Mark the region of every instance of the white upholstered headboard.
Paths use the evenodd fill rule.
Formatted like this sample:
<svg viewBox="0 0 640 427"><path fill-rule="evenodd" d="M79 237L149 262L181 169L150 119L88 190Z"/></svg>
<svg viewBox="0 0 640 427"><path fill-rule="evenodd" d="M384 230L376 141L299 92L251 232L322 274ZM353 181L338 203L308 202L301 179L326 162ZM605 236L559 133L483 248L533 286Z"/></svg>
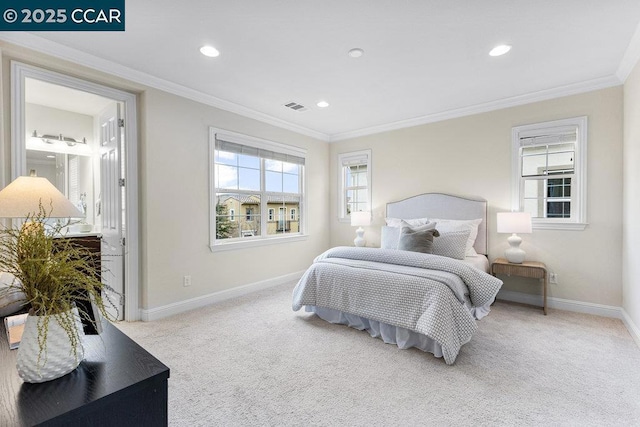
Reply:
<svg viewBox="0 0 640 427"><path fill-rule="evenodd" d="M463 220L468 220L482 218L481 222L478 229L478 235L475 242L474 247L477 253L487 255L488 240L487 227L487 200L475 197L464 197L440 193L426 193L405 199L400 201L388 203L386 209L386 217L400 218L404 219L421 218L433 218Z"/></svg>

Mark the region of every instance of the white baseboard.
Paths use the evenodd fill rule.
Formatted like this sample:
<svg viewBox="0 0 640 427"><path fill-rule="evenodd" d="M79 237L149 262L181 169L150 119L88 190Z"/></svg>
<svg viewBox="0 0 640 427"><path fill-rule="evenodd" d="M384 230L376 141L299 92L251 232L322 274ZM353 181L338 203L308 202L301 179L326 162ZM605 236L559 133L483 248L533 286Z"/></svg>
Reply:
<svg viewBox="0 0 640 427"><path fill-rule="evenodd" d="M141 321L153 321L219 302L251 293L276 286L299 279L305 273L302 271L270 279L245 285L238 287L217 292L186 300L150 309L141 309Z"/></svg>
<svg viewBox="0 0 640 427"><path fill-rule="evenodd" d="M640 347L640 329L633 321L624 308L620 311L622 311L622 320L630 334L633 338L638 346Z"/></svg>
<svg viewBox="0 0 640 427"><path fill-rule="evenodd" d="M547 297L547 306L551 308L569 311L596 315L606 317L621 319L623 320L623 311L621 307L611 306L552 297ZM497 299L499 299L533 305L542 306L544 298L540 295L529 294L511 291L501 290L498 294Z"/></svg>

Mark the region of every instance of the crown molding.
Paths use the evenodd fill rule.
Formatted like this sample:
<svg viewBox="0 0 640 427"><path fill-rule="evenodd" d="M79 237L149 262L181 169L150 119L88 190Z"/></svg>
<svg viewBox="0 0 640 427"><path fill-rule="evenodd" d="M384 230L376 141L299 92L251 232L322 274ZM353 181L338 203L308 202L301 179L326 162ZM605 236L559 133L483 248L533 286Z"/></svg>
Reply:
<svg viewBox="0 0 640 427"><path fill-rule="evenodd" d="M416 126L482 113L558 98L611 87L620 85L621 81L614 75L609 76L535 92L474 105L395 122L331 135L330 141L333 142Z"/></svg>
<svg viewBox="0 0 640 427"><path fill-rule="evenodd" d="M457 118L572 95L615 86L622 84L640 57L640 25L635 33L616 74L586 81L474 105L380 125L330 135L291 123L260 112L195 90L130 68L25 32L0 32L0 40L50 55L143 85L157 89L266 123L323 141L334 142Z"/></svg>
<svg viewBox="0 0 640 427"><path fill-rule="evenodd" d="M624 83L640 59L640 23L639 23L626 50L622 60L616 72L616 76Z"/></svg>
<svg viewBox="0 0 640 427"><path fill-rule="evenodd" d="M330 135L303 127L232 102L199 92L195 90L148 74L116 63L60 44L26 32L0 32L0 40L65 60L146 86L163 91L230 112L250 118L281 128L324 141L330 141Z"/></svg>

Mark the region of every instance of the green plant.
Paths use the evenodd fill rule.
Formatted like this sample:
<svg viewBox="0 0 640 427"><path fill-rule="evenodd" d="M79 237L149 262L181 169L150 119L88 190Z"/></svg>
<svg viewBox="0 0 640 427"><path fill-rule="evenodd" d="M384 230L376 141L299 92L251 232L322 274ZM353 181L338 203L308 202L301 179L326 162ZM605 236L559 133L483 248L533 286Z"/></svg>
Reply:
<svg viewBox="0 0 640 427"><path fill-rule="evenodd" d="M25 303L30 306L30 314L38 316L38 324L39 360L45 350L49 323L53 317L67 333L74 354L80 342L74 310L76 301L84 300L92 302L99 310L104 317L111 321L115 320L106 310L107 306L117 308L102 292L105 287L100 278L101 272L94 256L87 248L77 245L70 239L64 238L62 231L70 223L67 221L62 223L50 221L46 212L41 204L39 212L29 215L22 227L0 227L0 270L13 274L17 278L2 294L21 291L25 296ZM96 321L78 305L78 314L89 323Z"/></svg>
<svg viewBox="0 0 640 427"><path fill-rule="evenodd" d="M222 239L231 238L236 230L237 226L234 222L230 220L227 206L226 206L217 202L216 207L216 239Z"/></svg>

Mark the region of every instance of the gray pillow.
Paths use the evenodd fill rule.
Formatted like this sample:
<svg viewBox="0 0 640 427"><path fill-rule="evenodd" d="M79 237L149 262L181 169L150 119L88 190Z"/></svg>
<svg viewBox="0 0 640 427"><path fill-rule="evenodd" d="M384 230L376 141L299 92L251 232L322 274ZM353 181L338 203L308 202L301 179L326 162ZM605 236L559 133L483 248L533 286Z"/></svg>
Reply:
<svg viewBox="0 0 640 427"><path fill-rule="evenodd" d="M414 228L403 222L398 243L398 249L401 250L418 252L431 254L433 250L433 244L434 236L439 236L439 232L435 228L436 223L431 223Z"/></svg>
<svg viewBox="0 0 640 427"><path fill-rule="evenodd" d="M462 231L448 232L442 232L439 237L435 238L433 244L433 249L432 253L435 255L439 255L461 260L465 258L467 241L472 230L460 230Z"/></svg>

